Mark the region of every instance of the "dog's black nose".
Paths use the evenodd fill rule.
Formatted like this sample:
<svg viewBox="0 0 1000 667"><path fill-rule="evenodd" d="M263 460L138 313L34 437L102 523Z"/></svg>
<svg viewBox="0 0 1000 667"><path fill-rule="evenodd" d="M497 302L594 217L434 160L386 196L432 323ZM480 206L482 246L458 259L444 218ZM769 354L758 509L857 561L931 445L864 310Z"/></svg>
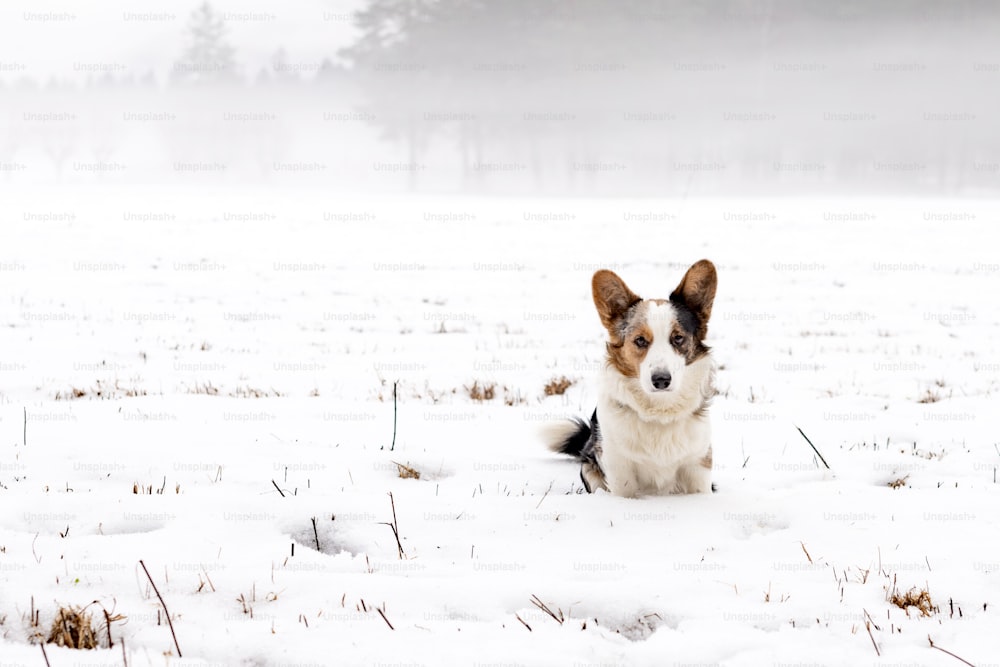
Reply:
<svg viewBox="0 0 1000 667"><path fill-rule="evenodd" d="M652 376L651 379L654 389L659 390L664 390L669 387L671 380L671 374L667 371L655 371Z"/></svg>

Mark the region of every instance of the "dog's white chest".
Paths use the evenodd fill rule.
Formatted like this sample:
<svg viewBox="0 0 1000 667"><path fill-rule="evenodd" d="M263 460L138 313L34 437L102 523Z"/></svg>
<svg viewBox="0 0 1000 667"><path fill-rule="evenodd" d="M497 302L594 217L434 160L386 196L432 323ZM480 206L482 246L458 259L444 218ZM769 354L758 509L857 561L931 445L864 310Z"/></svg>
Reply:
<svg viewBox="0 0 1000 667"><path fill-rule="evenodd" d="M611 399L600 402L598 412L602 433L602 462L611 490L621 495L635 495L691 492L685 470L699 467L711 446L711 433L709 421L704 416L688 415L667 423L641 420L636 412Z"/></svg>

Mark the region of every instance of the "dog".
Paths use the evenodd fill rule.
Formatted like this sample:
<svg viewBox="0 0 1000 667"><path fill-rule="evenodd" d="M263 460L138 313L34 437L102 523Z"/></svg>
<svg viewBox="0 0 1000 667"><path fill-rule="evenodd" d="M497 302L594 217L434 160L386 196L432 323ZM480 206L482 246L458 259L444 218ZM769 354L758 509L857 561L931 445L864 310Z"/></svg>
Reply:
<svg viewBox="0 0 1000 667"><path fill-rule="evenodd" d="M712 262L702 259L691 266L668 299L641 299L611 270L597 270L592 279L593 299L600 319L608 334L606 361L599 376L598 403L589 423L579 418L552 425L545 435L550 450L573 456L581 462L581 478L588 493L603 489L617 496L634 497L649 495L711 492L712 446L708 409L714 393L715 364L705 340L717 285L717 272Z"/></svg>

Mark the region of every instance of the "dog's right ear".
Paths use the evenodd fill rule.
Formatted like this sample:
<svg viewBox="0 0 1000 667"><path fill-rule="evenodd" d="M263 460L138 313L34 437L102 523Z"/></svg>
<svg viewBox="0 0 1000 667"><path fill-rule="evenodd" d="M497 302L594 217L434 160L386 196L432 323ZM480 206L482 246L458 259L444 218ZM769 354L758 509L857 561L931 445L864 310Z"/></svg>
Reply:
<svg viewBox="0 0 1000 667"><path fill-rule="evenodd" d="M706 259L701 259L690 267L675 290L670 296L671 302L682 303L695 314L698 320L698 337L703 340L707 334L707 328L716 292L717 282L717 272L712 262Z"/></svg>
<svg viewBox="0 0 1000 667"><path fill-rule="evenodd" d="M610 270L600 270L595 273L592 280L593 299L602 323L610 331L614 331L618 321L632 305L643 299L630 290L623 280Z"/></svg>

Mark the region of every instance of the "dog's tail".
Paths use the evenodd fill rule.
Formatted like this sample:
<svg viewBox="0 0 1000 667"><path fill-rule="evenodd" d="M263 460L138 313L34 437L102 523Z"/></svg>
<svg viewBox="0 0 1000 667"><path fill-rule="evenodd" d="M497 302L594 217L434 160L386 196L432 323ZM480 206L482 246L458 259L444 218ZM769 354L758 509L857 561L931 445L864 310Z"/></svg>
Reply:
<svg viewBox="0 0 1000 667"><path fill-rule="evenodd" d="M555 452L565 454L581 460L585 459L585 448L591 438L592 432L592 426L596 421L596 412L590 423L578 418L553 423L544 427L543 432L543 437L549 449Z"/></svg>

